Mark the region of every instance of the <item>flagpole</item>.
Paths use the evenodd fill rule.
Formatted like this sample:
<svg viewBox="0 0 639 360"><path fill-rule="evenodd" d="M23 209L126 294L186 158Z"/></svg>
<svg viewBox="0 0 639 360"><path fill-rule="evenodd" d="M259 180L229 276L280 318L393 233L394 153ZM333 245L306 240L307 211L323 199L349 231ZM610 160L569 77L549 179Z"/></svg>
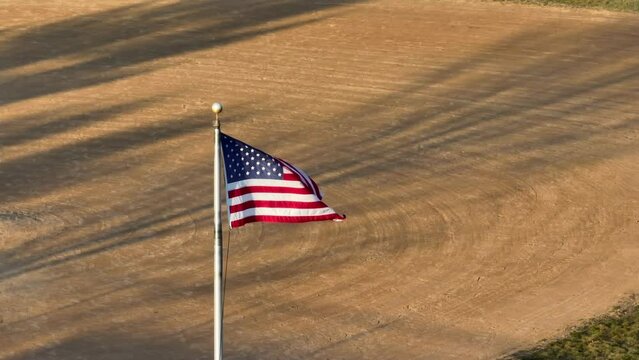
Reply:
<svg viewBox="0 0 639 360"><path fill-rule="evenodd" d="M222 360L223 352L223 268L222 228L221 221L220 171L221 165L220 148L220 123L218 115L222 112L223 106L219 103L213 103L212 108L215 118L213 126L214 130L214 250L214 347L214 360Z"/></svg>

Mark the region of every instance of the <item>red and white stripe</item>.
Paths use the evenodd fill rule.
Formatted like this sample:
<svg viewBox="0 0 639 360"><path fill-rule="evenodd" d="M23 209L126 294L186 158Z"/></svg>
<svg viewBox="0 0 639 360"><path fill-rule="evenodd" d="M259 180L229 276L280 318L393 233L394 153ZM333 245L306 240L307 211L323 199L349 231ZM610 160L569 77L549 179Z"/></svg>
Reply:
<svg viewBox="0 0 639 360"><path fill-rule="evenodd" d="M248 179L227 184L227 202L229 213L229 221L232 228L236 228L248 223L261 221L266 222L290 222L288 223L328 220L343 220L344 216L340 215L321 201L321 194L315 182L303 172L283 160L277 159L282 163L283 173L282 180L272 179Z"/></svg>

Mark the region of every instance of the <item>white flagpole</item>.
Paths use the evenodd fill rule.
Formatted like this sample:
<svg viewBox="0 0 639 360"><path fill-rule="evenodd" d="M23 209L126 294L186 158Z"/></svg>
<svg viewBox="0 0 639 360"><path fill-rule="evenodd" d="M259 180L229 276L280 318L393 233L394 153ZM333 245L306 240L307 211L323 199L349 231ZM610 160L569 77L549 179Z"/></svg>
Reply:
<svg viewBox="0 0 639 360"><path fill-rule="evenodd" d="M214 129L214 249L214 331L214 360L222 360L223 352L223 264L222 227L221 222L220 169L221 165L220 124L218 114L222 112L223 106L219 103L212 103L212 110L215 114Z"/></svg>

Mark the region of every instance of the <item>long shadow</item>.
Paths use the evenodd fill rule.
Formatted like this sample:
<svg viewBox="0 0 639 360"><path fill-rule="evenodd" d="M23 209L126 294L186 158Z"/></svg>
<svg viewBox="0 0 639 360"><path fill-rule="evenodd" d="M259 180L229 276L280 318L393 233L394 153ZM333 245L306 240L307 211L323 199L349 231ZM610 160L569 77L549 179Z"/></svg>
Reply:
<svg viewBox="0 0 639 360"><path fill-rule="evenodd" d="M161 5L149 2L107 10L27 29L7 38L0 43L0 106L27 99L100 84L152 71L157 67L152 61L193 51L221 46L267 34L300 26L318 19L286 21L304 14L357 2L360 0L348 0L332 3L286 0L270 2L254 1L242 1L236 2L199 0ZM68 65L13 75L11 70L45 61L66 58L79 59Z"/></svg>
<svg viewBox="0 0 639 360"><path fill-rule="evenodd" d="M105 136L64 145L54 149L5 161L0 164L0 172L5 177L3 183L0 187L0 197L14 201L22 200L35 196L40 196L60 188L83 182L90 179L97 179L103 176L111 176L126 170L131 166L125 162L119 162L106 166L100 163L100 159L108 156L168 139L175 138L202 130L210 126L207 121L193 116L183 123L169 123L147 126L133 130L116 131Z"/></svg>
<svg viewBox="0 0 639 360"><path fill-rule="evenodd" d="M570 40L583 36L578 33L553 34L542 29L517 35L484 51L477 56L464 59L441 70L416 75L417 80L407 87L373 103L405 103L410 110L398 117L393 110L372 115L367 107L349 114L349 118L365 118L367 122L388 125L380 128L369 128L348 144L348 151L341 152L342 156L314 165L323 174L318 177L325 184L342 183L351 177L370 176L390 168L400 171L407 168L415 168L429 173L429 178L445 175L461 169L479 167L499 156L516 154L517 158L502 160L504 170L526 172L525 166L538 149L550 147L569 156L560 156L548 161L561 166L579 166L585 161L610 158L620 151L633 151L629 146L622 150L615 146L573 150L579 145L613 133L620 134L637 125L638 116L623 120L614 126L573 120L581 116L605 115L608 109L625 100L626 94L614 92L614 87L635 84L639 78L636 63L626 61L628 53L639 51L636 36L618 37L617 41L582 50ZM560 50L529 61L514 62L506 55L519 50L545 46ZM636 25L619 23L592 27L589 33L627 34L636 32ZM459 76L462 71L476 73L476 77L464 84L438 87ZM453 154L468 150L470 157L442 158L442 154ZM603 66L597 66L589 59L605 59ZM489 73L481 67L490 64ZM383 118L394 119L389 125ZM418 93L423 99L414 100ZM301 159L310 163L310 157ZM589 97L589 103L582 102ZM359 125L356 121L353 130Z"/></svg>
<svg viewBox="0 0 639 360"><path fill-rule="evenodd" d="M29 142L46 138L67 132L80 129L105 122L106 123L115 116L130 113L151 105L156 102L151 100L145 101L139 101L130 101L110 106L95 107L83 109L79 108L69 109L61 113L57 112L53 114L47 111L43 111L3 121L0 127L0 146L4 148L12 146L18 146Z"/></svg>
<svg viewBox="0 0 639 360"><path fill-rule="evenodd" d="M137 360L144 359L164 359L168 360L183 359L203 360L212 358L210 352L207 348L195 348L176 335L135 337L128 333L120 333L117 328L110 331L96 331L74 336L38 349L24 352L14 356L10 356L5 360L49 360L72 359L92 359L96 360L105 359Z"/></svg>
<svg viewBox="0 0 639 360"><path fill-rule="evenodd" d="M1 253L2 265L0 269L0 280L20 275L28 272L63 264L71 261L78 260L111 250L138 243L145 240L156 239L170 234L174 234L187 227L196 227L210 223L211 214L205 214L207 209L209 213L213 203L207 203L191 208L168 213L164 212L159 216L146 208L140 215L130 212L128 213L133 219L111 228L102 234L95 236L87 237L83 234L69 237L68 232L74 232L73 228L66 229L67 234L56 242L47 244L47 248L33 253L34 248L51 239L39 238L23 243L16 247ZM153 228L153 231L144 231L149 228Z"/></svg>

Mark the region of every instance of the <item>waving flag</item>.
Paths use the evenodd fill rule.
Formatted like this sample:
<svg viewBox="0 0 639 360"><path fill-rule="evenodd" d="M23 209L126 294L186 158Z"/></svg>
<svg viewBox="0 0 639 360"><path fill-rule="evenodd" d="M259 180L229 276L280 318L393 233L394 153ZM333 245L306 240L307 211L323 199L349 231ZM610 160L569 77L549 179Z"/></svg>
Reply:
<svg viewBox="0 0 639 360"><path fill-rule="evenodd" d="M251 222L303 222L327 220L343 220L345 216L338 214L321 201L322 195L316 183L305 173L291 164L281 159L276 158L262 151L225 134L221 134L221 139L225 168L227 196L227 204L231 228L236 228Z"/></svg>

